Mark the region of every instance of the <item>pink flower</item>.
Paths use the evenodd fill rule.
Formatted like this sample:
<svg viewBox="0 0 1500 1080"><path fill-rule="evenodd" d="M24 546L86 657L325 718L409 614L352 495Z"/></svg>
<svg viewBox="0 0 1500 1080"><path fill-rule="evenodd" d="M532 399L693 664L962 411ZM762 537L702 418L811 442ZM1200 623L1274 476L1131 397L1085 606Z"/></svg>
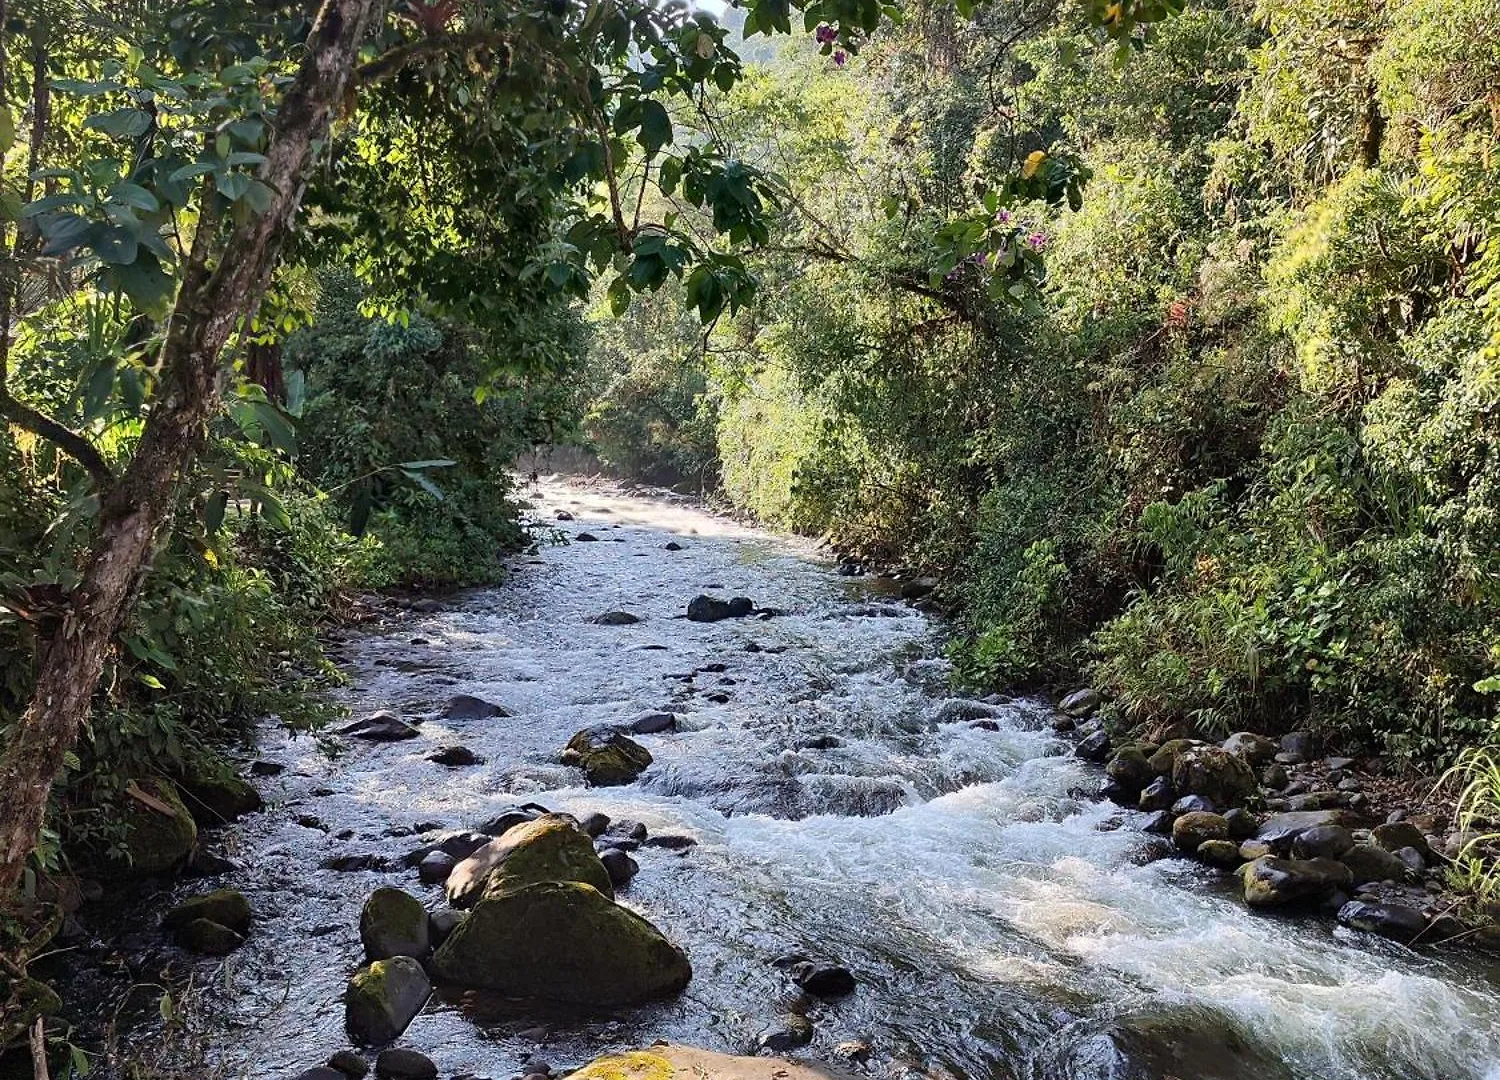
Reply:
<svg viewBox="0 0 1500 1080"><path fill-rule="evenodd" d="M840 49L834 51L832 58L835 64L840 67L844 66L847 60L847 54L844 50Z"/></svg>
<svg viewBox="0 0 1500 1080"><path fill-rule="evenodd" d="M1049 241L1049 237L1044 233L1038 231L1030 233L1027 237L1025 243L1035 251L1040 252L1045 249Z"/></svg>
<svg viewBox="0 0 1500 1080"><path fill-rule="evenodd" d="M815 39L819 45L823 45L832 44L837 38L837 31L826 23L818 26L815 32Z"/></svg>
<svg viewBox="0 0 1500 1080"><path fill-rule="evenodd" d="M1006 209L1000 209L997 213L995 217L996 222L1002 225L1010 224L1012 220L1012 214Z"/></svg>

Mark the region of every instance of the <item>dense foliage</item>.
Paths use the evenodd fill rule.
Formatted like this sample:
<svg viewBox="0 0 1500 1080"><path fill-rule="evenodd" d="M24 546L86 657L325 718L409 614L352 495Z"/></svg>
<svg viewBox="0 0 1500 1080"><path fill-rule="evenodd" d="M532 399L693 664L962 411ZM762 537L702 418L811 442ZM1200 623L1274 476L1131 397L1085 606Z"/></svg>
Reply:
<svg viewBox="0 0 1500 1080"><path fill-rule="evenodd" d="M1205 732L1306 725L1404 764L1444 763L1494 731L1489 679L1500 656L1495 471L1500 186L1496 172L1500 15L1473 0L1334 6L1262 2L1194 4L1124 64L1062 10L982 9L971 24L927 6L844 64L825 62L811 79L794 47L765 57L723 104L718 128L790 189L774 248L759 257L760 301L706 336L655 307L608 331L597 362L619 372L620 342L652 332L594 407L596 445L618 461L707 459L704 423L712 421L722 490L736 504L789 527L827 534L862 558L942 573L965 628L955 659L975 684L1007 686L1096 679L1125 723L1189 722ZM988 205L985 231L1009 238L953 264L934 248L1009 178L1064 155L1083 197ZM995 288L997 263L1046 277L1039 290ZM676 426L638 387L668 390Z"/></svg>

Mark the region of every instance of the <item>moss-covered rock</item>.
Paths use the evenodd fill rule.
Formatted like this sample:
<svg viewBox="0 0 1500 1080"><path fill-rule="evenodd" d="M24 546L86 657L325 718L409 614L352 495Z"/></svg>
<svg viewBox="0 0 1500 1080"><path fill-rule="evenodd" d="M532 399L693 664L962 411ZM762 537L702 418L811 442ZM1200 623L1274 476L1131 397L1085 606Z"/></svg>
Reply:
<svg viewBox="0 0 1500 1080"><path fill-rule="evenodd" d="M247 814L259 811L264 806L261 797L254 787L234 774L227 765L216 762L204 766L182 780L182 787L188 807L199 827L210 828L232 822Z"/></svg>
<svg viewBox="0 0 1500 1080"><path fill-rule="evenodd" d="M653 762L652 756L646 749L617 730L607 727L597 727L583 730L574 735L563 752L561 759L563 764L579 767L584 771L590 784L596 786L612 786L630 783Z"/></svg>
<svg viewBox="0 0 1500 1080"><path fill-rule="evenodd" d="M191 854L197 839L197 825L173 784L169 781L152 779L135 782L135 786L150 799L150 804L127 793L122 802L126 831L124 842L125 859L111 859L111 868L135 876L146 876L167 873L180 868Z"/></svg>
<svg viewBox="0 0 1500 1080"><path fill-rule="evenodd" d="M1146 755L1138 745L1127 745L1116 752L1106 766L1106 774L1130 792L1136 793L1152 782L1155 776Z"/></svg>
<svg viewBox="0 0 1500 1080"><path fill-rule="evenodd" d="M409 957L399 956L375 962L359 970L351 977L345 998L347 1029L352 1039L361 1044L376 1045L390 1042L398 1038L425 1004L431 992L431 985L420 963Z"/></svg>
<svg viewBox="0 0 1500 1080"><path fill-rule="evenodd" d="M1241 805L1257 788L1254 773L1243 758L1217 747L1197 746L1179 752L1172 767L1171 777L1174 788L1181 794L1194 794L1206 797L1218 807L1223 808Z"/></svg>
<svg viewBox="0 0 1500 1080"><path fill-rule="evenodd" d="M450 903L457 908L471 907L483 897L540 882L581 882L591 885L608 898L614 897L611 880L589 837L579 829L573 818L564 815L548 814L512 828L499 838L483 846L456 866L448 878L447 891Z"/></svg>
<svg viewBox="0 0 1500 1080"><path fill-rule="evenodd" d="M1172 835L1174 846L1187 853L1196 853L1202 844L1209 841L1227 841L1229 837L1228 823L1224 817L1216 813L1204 811L1196 811L1181 815L1173 822Z"/></svg>
<svg viewBox="0 0 1500 1080"><path fill-rule="evenodd" d="M1156 775L1170 778L1178 756L1188 749L1202 744L1196 740L1185 738L1177 738L1164 743L1149 757L1149 764Z"/></svg>
<svg viewBox="0 0 1500 1080"><path fill-rule="evenodd" d="M647 920L614 903L590 884L548 881L487 895L435 953L431 967L438 981L466 988L493 990L507 995L602 1006L632 1003L680 991L693 974L686 955Z"/></svg>
<svg viewBox="0 0 1500 1080"><path fill-rule="evenodd" d="M177 940L183 947L195 952L213 956L225 956L239 947L245 940L243 935L232 929L208 918L195 918L179 928L177 932Z"/></svg>
<svg viewBox="0 0 1500 1080"><path fill-rule="evenodd" d="M10 1044L22 1040L38 1018L56 1013L62 1005L59 995L47 984L35 978L25 977L13 980L0 966L0 1051Z"/></svg>
<svg viewBox="0 0 1500 1080"><path fill-rule="evenodd" d="M1241 871L1246 903L1253 907L1276 907L1304 903L1314 904L1329 899L1335 892L1352 888L1353 877L1349 868L1340 862L1329 859L1294 860L1265 856L1246 865Z"/></svg>
<svg viewBox="0 0 1500 1080"><path fill-rule="evenodd" d="M1239 852L1239 844L1233 840L1219 839L1211 839L1200 842L1195 854L1200 860L1211 865L1231 870L1242 863Z"/></svg>
<svg viewBox="0 0 1500 1080"><path fill-rule="evenodd" d="M424 961L430 950L429 916L421 901L399 889L385 887L376 890L367 900L361 912L360 927L361 940L368 960L376 961L402 955Z"/></svg>
<svg viewBox="0 0 1500 1080"><path fill-rule="evenodd" d="M180 929L196 919L207 919L226 927L243 936L249 932L252 916L250 904L244 895L236 889L224 888L186 900L169 910L163 919L163 927L167 929Z"/></svg>

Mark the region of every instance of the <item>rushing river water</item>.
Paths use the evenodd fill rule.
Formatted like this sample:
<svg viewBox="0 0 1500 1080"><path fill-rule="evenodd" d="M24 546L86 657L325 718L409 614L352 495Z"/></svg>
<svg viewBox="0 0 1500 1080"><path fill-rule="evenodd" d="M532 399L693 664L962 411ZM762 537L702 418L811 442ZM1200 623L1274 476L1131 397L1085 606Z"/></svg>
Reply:
<svg viewBox="0 0 1500 1080"><path fill-rule="evenodd" d="M259 753L287 770L259 783L271 808L229 831L223 846L245 869L223 879L248 893L259 920L250 941L226 962L199 961L210 991L212 1056L257 1080L288 1080L347 1044L340 994L361 957L357 913L374 887L396 883L438 904L441 889L419 887L414 871L342 872L318 868L331 855L373 853L399 860L419 840L394 835L419 824L469 828L518 800L582 814L596 809L699 840L687 854L643 848L640 874L619 896L688 950L696 975L680 999L592 1016L473 1000L433 1000L401 1041L435 1059L444 1077L467 1073L504 1080L527 1055L570 1066L606 1050L661 1038L742 1053L788 1007L793 987L770 960L793 950L843 962L860 980L853 996L812 1009L817 1034L804 1054L832 1062L839 1042L862 1037L873 1045L870 1074L1027 1080L1177 1077L1183 1080L1463 1080L1500 1077L1500 990L1493 971L1462 955L1410 951L1313 919L1295 921L1249 912L1213 873L1183 860L1146 861L1137 816L1089 799L1098 772L1073 760L1041 704L1021 702L1000 709L995 731L954 720L937 626L924 615L845 578L803 546L733 525L678 502L549 484L536 502L540 521L570 510L563 533L593 532L600 542L545 545L501 588L463 594L441 613L409 616L387 631L352 635L342 648L354 713L389 707L422 722L422 738L394 744L354 744L330 758L314 739L267 733ZM589 790L556 756L577 729L664 708L680 714L680 732L640 737L656 762L633 786ZM693 594L706 591L784 610L780 617L698 624L680 617ZM455 724L433 718L455 692L502 703L514 717ZM457 742L483 756L484 764L451 770L425 760L435 748ZM642 616L635 626L592 625L589 618L615 608Z"/></svg>

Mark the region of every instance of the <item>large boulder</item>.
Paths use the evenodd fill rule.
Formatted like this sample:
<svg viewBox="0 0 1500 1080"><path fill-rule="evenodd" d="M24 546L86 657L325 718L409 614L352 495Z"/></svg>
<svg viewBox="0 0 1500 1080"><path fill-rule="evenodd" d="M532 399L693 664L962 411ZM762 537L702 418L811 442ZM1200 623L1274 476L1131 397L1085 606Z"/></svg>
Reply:
<svg viewBox="0 0 1500 1080"><path fill-rule="evenodd" d="M1082 688L1067 694L1058 704L1058 710L1067 716L1077 719L1085 717L1097 709L1101 702L1100 694L1092 688Z"/></svg>
<svg viewBox="0 0 1500 1080"><path fill-rule="evenodd" d="M1289 851L1297 836L1308 830L1324 826L1349 826L1351 818L1344 811L1336 810L1323 810L1293 811L1275 814L1262 823L1254 838L1271 846L1274 850L1284 853Z"/></svg>
<svg viewBox="0 0 1500 1080"><path fill-rule="evenodd" d="M1117 751L1106 766L1106 774L1131 793L1137 793L1151 783L1155 776L1146 756L1138 746L1128 745Z"/></svg>
<svg viewBox="0 0 1500 1080"><path fill-rule="evenodd" d="M182 789L198 827L209 828L232 822L245 815L261 810L264 802L255 788L224 766L217 764L204 766L193 775L182 780Z"/></svg>
<svg viewBox="0 0 1500 1080"><path fill-rule="evenodd" d="M360 935L367 960L376 961L402 955L423 961L430 951L429 916L421 901L399 889L384 886L372 893L361 910Z"/></svg>
<svg viewBox="0 0 1500 1080"><path fill-rule="evenodd" d="M1185 738L1167 740L1150 756L1149 763L1156 775L1171 778L1178 756L1186 751L1203 744L1197 740Z"/></svg>
<svg viewBox="0 0 1500 1080"><path fill-rule="evenodd" d="M339 734L374 742L385 742L400 741L417 737L420 733L416 727L406 722L388 710L380 710L343 726L337 730Z"/></svg>
<svg viewBox="0 0 1500 1080"><path fill-rule="evenodd" d="M456 866L448 878L446 889L450 904L457 908L470 908L487 895L508 891L539 882L581 882L592 886L607 897L613 897L611 878L588 836L579 829L573 818L558 814L548 814L511 828L502 836L486 844Z"/></svg>
<svg viewBox="0 0 1500 1080"><path fill-rule="evenodd" d="M1338 911L1337 918L1339 922L1352 927L1400 941L1410 943L1426 930L1429 921L1420 911L1404 905L1377 903L1355 900L1344 904Z"/></svg>
<svg viewBox="0 0 1500 1080"><path fill-rule="evenodd" d="M1171 778L1174 787L1179 793L1200 795L1209 799L1218 807L1225 808L1242 804L1256 789L1256 780L1253 772L1243 758L1220 748L1203 746L1187 748L1178 754L1172 766Z"/></svg>
<svg viewBox="0 0 1500 1080"><path fill-rule="evenodd" d="M1390 881L1401 882L1406 878L1408 866L1393 853L1371 844L1356 844L1338 857L1349 868L1356 886L1377 882Z"/></svg>
<svg viewBox="0 0 1500 1080"><path fill-rule="evenodd" d="M1173 824L1172 835L1174 846L1180 850L1189 853L1195 853L1203 843L1210 841L1227 840L1229 836L1229 828L1226 819L1217 813L1197 811L1185 814L1177 818Z"/></svg>
<svg viewBox="0 0 1500 1080"><path fill-rule="evenodd" d="M1276 907L1304 903L1320 903L1332 897L1335 893L1352 887L1353 877L1348 867L1341 862L1329 859L1291 860L1266 855L1246 865L1242 870L1245 902L1253 907Z"/></svg>
<svg viewBox="0 0 1500 1080"><path fill-rule="evenodd" d="M435 953L431 967L438 981L466 988L491 990L508 995L597 1006L611 1006L643 1001L682 990L693 974L686 955L644 918L614 903L594 886L572 881L546 881L487 895Z"/></svg>
<svg viewBox="0 0 1500 1080"><path fill-rule="evenodd" d="M347 1030L354 1041L368 1046L388 1043L398 1038L425 1004L431 992L431 984L420 963L411 957L399 956L375 962L359 970L351 977L345 998Z"/></svg>
<svg viewBox="0 0 1500 1080"><path fill-rule="evenodd" d="M590 784L596 786L612 786L630 783L653 762L652 756L645 748L616 729L608 727L595 727L580 731L571 738L560 759L563 764L579 767L584 771Z"/></svg>
<svg viewBox="0 0 1500 1080"><path fill-rule="evenodd" d="M228 928L242 936L248 934L252 918L251 906L245 896L236 889L226 888L190 898L169 910L164 917L162 923L164 929L179 930L195 920L204 919Z"/></svg>
<svg viewBox="0 0 1500 1080"><path fill-rule="evenodd" d="M1268 738L1252 732L1242 731L1230 735L1221 745L1222 750L1242 756L1251 766L1265 765L1273 762L1279 746Z"/></svg>
<svg viewBox="0 0 1500 1080"><path fill-rule="evenodd" d="M172 783L166 780L152 779L131 782L124 799L123 814L126 829L123 858L111 855L109 862L113 868L132 875L146 876L167 873L180 868L190 856L197 841L197 824Z"/></svg>

